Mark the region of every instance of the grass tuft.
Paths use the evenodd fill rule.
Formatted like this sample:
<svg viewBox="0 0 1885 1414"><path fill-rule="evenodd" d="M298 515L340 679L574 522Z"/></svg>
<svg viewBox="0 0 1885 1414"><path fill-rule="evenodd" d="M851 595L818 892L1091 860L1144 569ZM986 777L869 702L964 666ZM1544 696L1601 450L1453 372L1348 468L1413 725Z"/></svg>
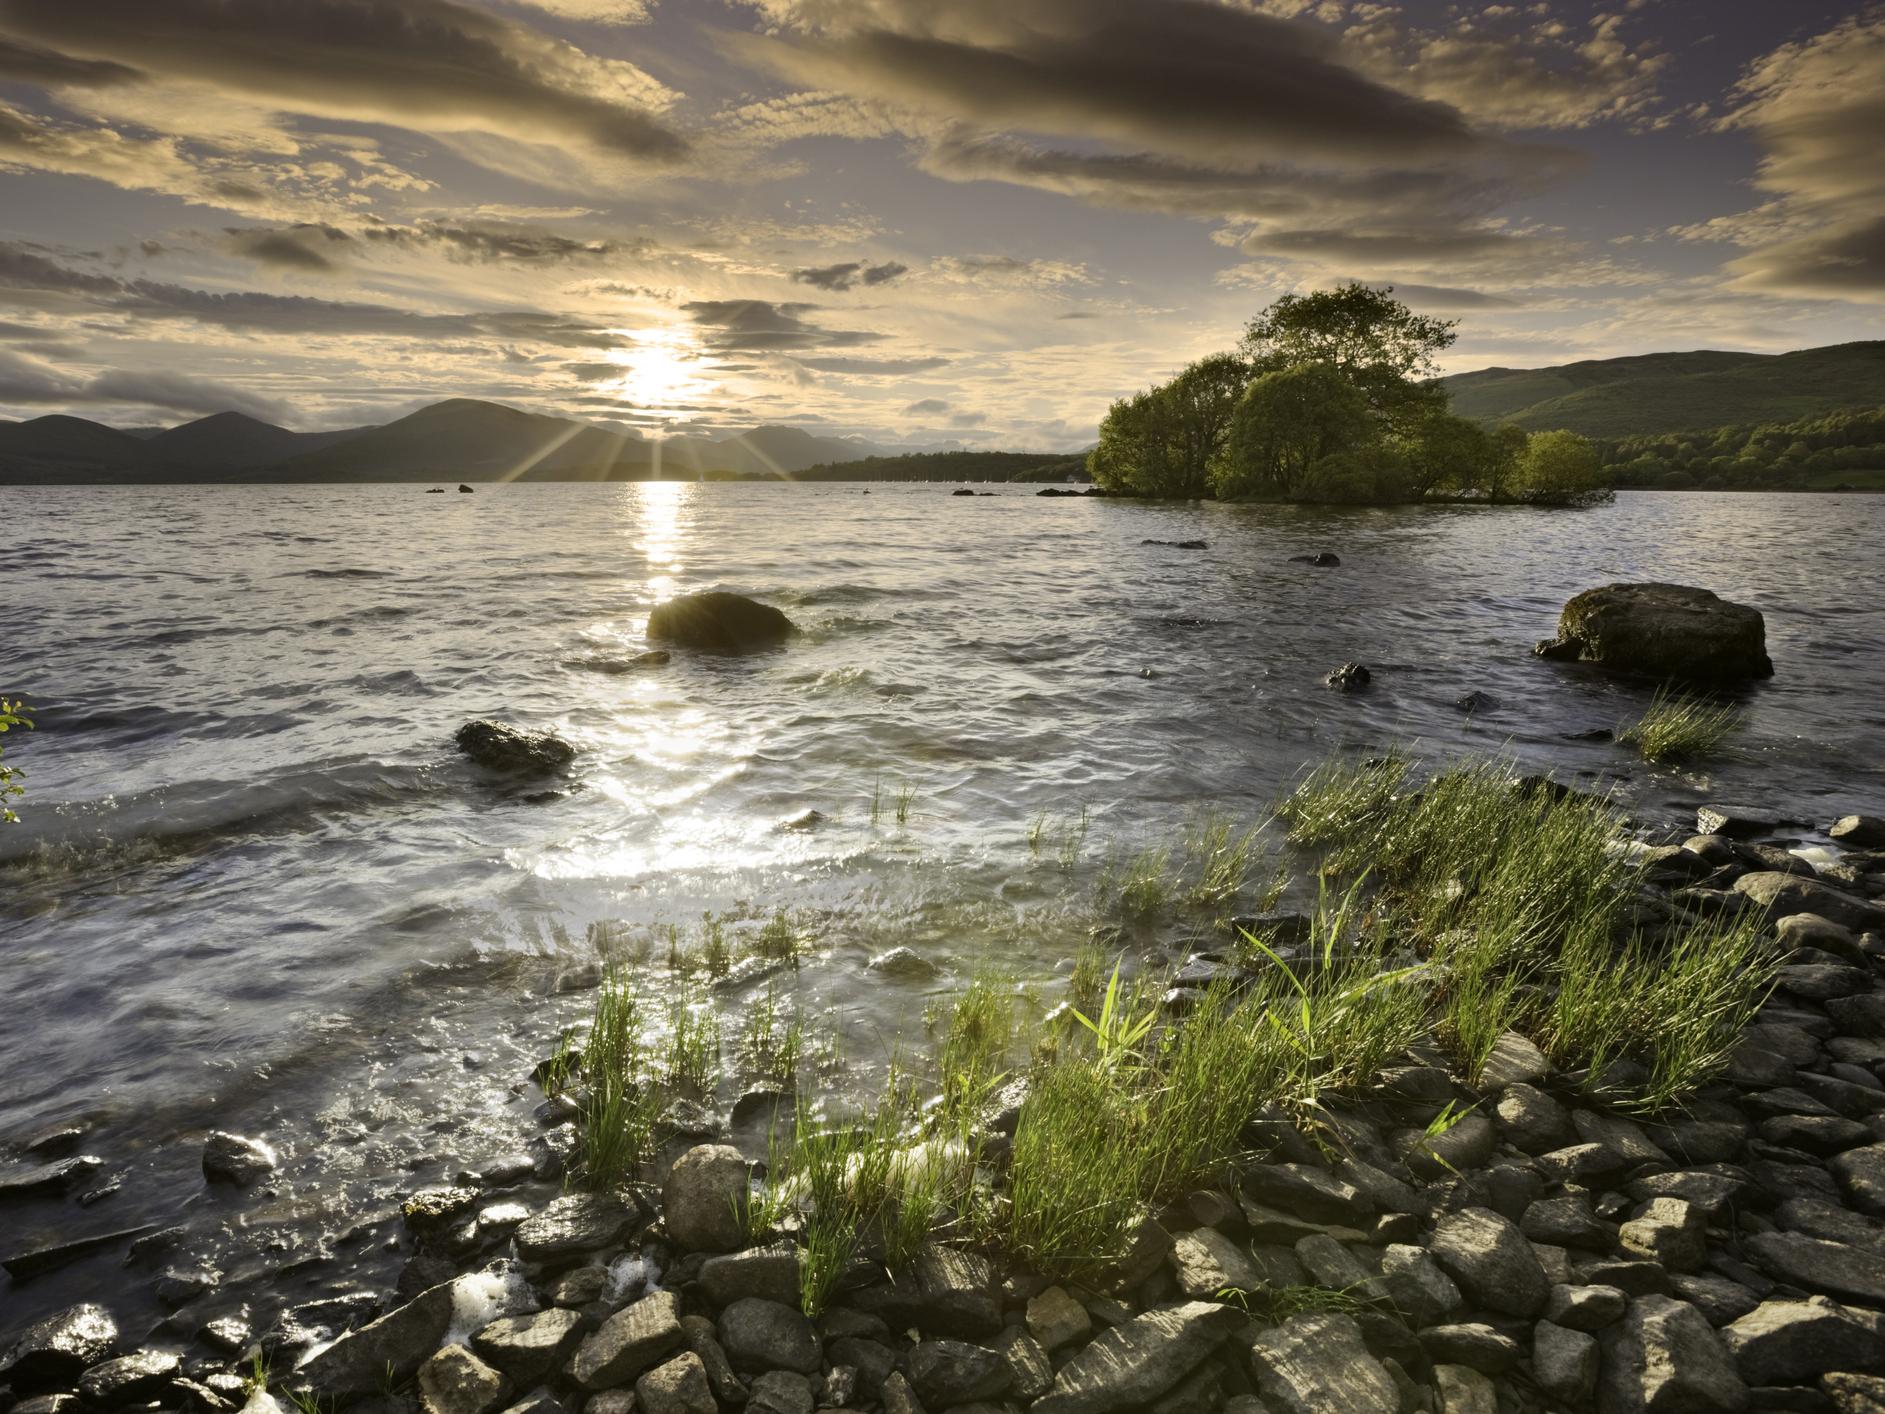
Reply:
<svg viewBox="0 0 1885 1414"><path fill-rule="evenodd" d="M1617 741L1635 747L1644 760L1654 763L1692 761L1717 756L1728 739L1742 727L1743 715L1739 709L1687 691L1666 688L1659 689L1648 711L1636 722L1618 730Z"/></svg>

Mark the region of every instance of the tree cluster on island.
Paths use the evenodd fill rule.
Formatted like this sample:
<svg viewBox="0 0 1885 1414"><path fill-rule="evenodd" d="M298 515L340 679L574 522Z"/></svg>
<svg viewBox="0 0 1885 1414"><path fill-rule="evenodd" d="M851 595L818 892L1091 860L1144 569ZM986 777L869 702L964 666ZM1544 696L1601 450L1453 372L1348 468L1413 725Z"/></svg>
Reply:
<svg viewBox="0 0 1885 1414"><path fill-rule="evenodd" d="M1151 497L1389 504L1442 496L1538 504L1578 504L1605 493L1598 451L1588 440L1568 431L1529 432L1508 424L1492 430L1449 412L1446 390L1437 382L1437 356L1454 342L1457 322L1415 314L1389 290L1349 283L1332 290L1282 297L1249 324L1237 349L1198 360L1169 381L1112 403L1087 463L1094 482L1111 494Z"/></svg>
<svg viewBox="0 0 1885 1414"><path fill-rule="evenodd" d="M1598 444L1607 474L1616 486L1663 490L1878 489L1885 484L1885 405L1782 422L1726 426L1707 431L1632 437Z"/></svg>

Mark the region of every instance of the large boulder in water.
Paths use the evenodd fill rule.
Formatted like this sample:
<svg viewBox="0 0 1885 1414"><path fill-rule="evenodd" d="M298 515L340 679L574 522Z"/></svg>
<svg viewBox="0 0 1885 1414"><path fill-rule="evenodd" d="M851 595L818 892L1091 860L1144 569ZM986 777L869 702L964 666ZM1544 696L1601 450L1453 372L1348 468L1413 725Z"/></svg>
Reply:
<svg viewBox="0 0 1885 1414"><path fill-rule="evenodd" d="M647 630L648 639L721 652L739 653L775 646L790 637L797 629L782 611L738 594L722 591L712 591L678 597L657 606L650 615Z"/></svg>
<svg viewBox="0 0 1885 1414"><path fill-rule="evenodd" d="M575 748L552 734L527 731L489 719L479 719L465 723L454 736L461 751L478 763L491 769L514 774L545 774L565 769L577 755Z"/></svg>
<svg viewBox="0 0 1885 1414"><path fill-rule="evenodd" d="M1699 682L1716 682L1772 676L1773 667L1765 649L1763 615L1756 609L1724 600L1706 589L1663 583L1622 583L1585 591L1571 599L1562 610L1557 639L1540 643L1534 651L1540 656L1599 663L1620 671Z"/></svg>

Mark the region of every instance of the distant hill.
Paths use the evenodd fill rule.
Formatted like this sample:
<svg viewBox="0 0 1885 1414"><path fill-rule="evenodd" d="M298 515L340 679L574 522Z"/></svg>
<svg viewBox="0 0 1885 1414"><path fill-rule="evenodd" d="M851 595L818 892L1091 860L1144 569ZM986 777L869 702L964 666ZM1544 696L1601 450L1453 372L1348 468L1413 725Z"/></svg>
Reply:
<svg viewBox="0 0 1885 1414"><path fill-rule="evenodd" d="M630 433L477 400L453 399L434 404L386 425L317 433L297 433L238 413L222 413L167 429L117 430L85 419L56 415L0 424L0 484L108 484L555 480L642 480L657 474L673 477L792 475L818 464L879 454L882 449L857 439L821 437L796 428L764 426L719 438L679 437L656 443Z"/></svg>
<svg viewBox="0 0 1885 1414"><path fill-rule="evenodd" d="M1706 350L1588 361L1528 370L1493 368L1442 378L1456 414L1490 423L1510 421L1531 430L1563 428L1596 438L1648 436L1741 424L1792 421L1885 402L1885 341L1866 341L1771 355Z"/></svg>

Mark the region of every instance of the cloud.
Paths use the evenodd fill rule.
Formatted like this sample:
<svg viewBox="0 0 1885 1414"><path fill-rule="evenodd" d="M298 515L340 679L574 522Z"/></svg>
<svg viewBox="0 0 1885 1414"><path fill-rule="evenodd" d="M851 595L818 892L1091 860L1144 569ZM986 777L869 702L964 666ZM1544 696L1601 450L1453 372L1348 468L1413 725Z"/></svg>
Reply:
<svg viewBox="0 0 1885 1414"><path fill-rule="evenodd" d="M605 348L620 345L622 338L608 329L560 315L531 310L435 314L411 311L381 304L336 301L252 291L217 292L149 280L126 280L117 276L75 269L18 242L0 242L0 289L38 296L56 295L85 308L143 320L183 320L247 334L286 336L372 336L436 343L457 340L533 343L561 347Z"/></svg>
<svg viewBox="0 0 1885 1414"><path fill-rule="evenodd" d="M85 379L5 349L0 349L0 405L29 406L133 406L201 414L235 410L268 421L280 421L290 415L286 404L225 383L189 375L160 371L109 370Z"/></svg>
<svg viewBox="0 0 1885 1414"><path fill-rule="evenodd" d="M350 245L353 239L344 231L325 225L302 224L288 229L258 228L228 228L225 232L230 247L235 253L258 263L289 271L328 273L338 268L328 249Z"/></svg>
<svg viewBox="0 0 1885 1414"><path fill-rule="evenodd" d="M826 330L807 322L801 315L817 306L801 303L777 303L754 299L691 301L680 306L682 312L709 331L709 345L718 352L758 352L852 346L879 341L885 336L869 331Z"/></svg>
<svg viewBox="0 0 1885 1414"><path fill-rule="evenodd" d="M136 82L144 77L137 69L116 62L79 59L36 46L17 42L0 35L0 78L21 79L43 86L103 86Z"/></svg>
<svg viewBox="0 0 1885 1414"><path fill-rule="evenodd" d="M633 25L646 23L652 16L652 0L510 0L515 4L526 5L565 19L608 25Z"/></svg>
<svg viewBox="0 0 1885 1414"><path fill-rule="evenodd" d="M658 249L652 240L574 237L522 225L452 224L425 220L411 226L380 224L347 229L323 223L299 223L285 228L226 228L228 248L240 256L282 269L326 273L336 270L343 261L364 255L374 249L437 252L456 262L546 265L582 261L605 261L650 255Z"/></svg>
<svg viewBox="0 0 1885 1414"><path fill-rule="evenodd" d="M255 98L283 110L447 134L488 132L533 143L581 142L601 151L650 163L673 163L685 155L689 143L655 116L675 95L629 62L597 57L507 17L447 0L90 0L6 0L0 7L0 33L89 61L133 65L150 75Z"/></svg>
<svg viewBox="0 0 1885 1414"><path fill-rule="evenodd" d="M825 357L796 357L793 362L816 371L847 375L868 376L882 375L893 376L917 374L948 366L952 360L938 356L875 359L838 356Z"/></svg>
<svg viewBox="0 0 1885 1414"><path fill-rule="evenodd" d="M946 400L931 397L918 400L905 406L903 412L907 415L941 414L949 412L951 406Z"/></svg>
<svg viewBox="0 0 1885 1414"><path fill-rule="evenodd" d="M909 271L906 265L892 261L874 265L852 262L795 270L791 277L794 281L829 291L845 292L856 286L872 287L890 282Z"/></svg>
<svg viewBox="0 0 1885 1414"><path fill-rule="evenodd" d="M1879 133L1885 132L1885 9L1874 8L1812 38L1785 45L1751 64L1731 94L1735 105L1718 123L1719 129L1751 133L1762 149L1755 183L1774 198L1750 211L1683 229L1678 233L1697 239L1726 239L1754 248L1726 264L1734 283L1743 289L1805 297L1885 300L1885 163L1879 159Z"/></svg>

